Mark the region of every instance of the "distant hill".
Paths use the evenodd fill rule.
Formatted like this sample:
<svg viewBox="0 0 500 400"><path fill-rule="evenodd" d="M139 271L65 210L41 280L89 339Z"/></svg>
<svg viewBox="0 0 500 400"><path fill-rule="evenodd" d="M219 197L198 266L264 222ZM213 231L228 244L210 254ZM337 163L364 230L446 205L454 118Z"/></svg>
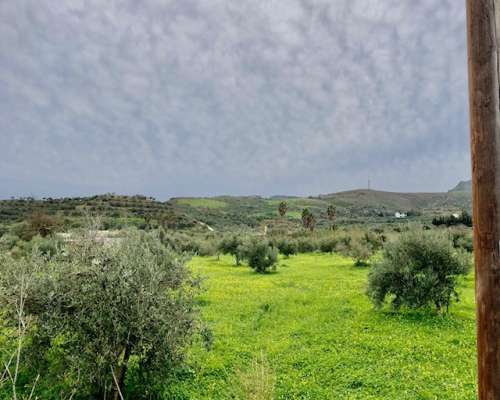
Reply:
<svg viewBox="0 0 500 400"><path fill-rule="evenodd" d="M470 180L466 181L461 181L452 189L448 192L467 192L471 193L472 191L472 181Z"/></svg>
<svg viewBox="0 0 500 400"><path fill-rule="evenodd" d="M333 200L336 204L348 207L375 208L381 208L391 211L426 210L436 210L451 208L470 208L470 196L462 192L450 192L446 193L442 192L426 193L403 193L361 189L319 196L319 198Z"/></svg>
<svg viewBox="0 0 500 400"><path fill-rule="evenodd" d="M278 206L281 201L286 201L288 205L287 220L291 223L300 224L302 209L307 208L316 215L320 227L329 225L326 210L332 204L337 208L337 220L341 223L392 222L396 212L404 212L413 218L429 221L434 215L444 215L464 209L471 210L470 181L460 183L448 192L426 193L405 193L360 189L309 197L275 196L268 198L257 196L224 196L191 198L187 197L171 199L163 202L144 196L124 196L112 194L78 198L48 199L35 200L30 198L22 199L0 200L0 226L20 222L34 212L42 212L53 215L57 215L73 226L78 226L78 221L83 219L88 211L100 214L109 226L117 228L131 224L140 227L151 221L161 221L173 227L192 227L205 223L217 229L232 226L244 226L257 227L266 221L274 221L278 216Z"/></svg>
<svg viewBox="0 0 500 400"><path fill-rule="evenodd" d="M242 225L258 226L262 221L275 219L277 215L277 209L280 202L285 200L288 204L287 216L289 220L300 221L302 210L306 207L316 215L320 225L327 225L328 221L326 211L329 205L336 205L339 222L349 223L382 222L392 221L396 212L405 212L413 217L428 220L434 215L448 214L464 209L471 210L471 194L465 191L428 193L403 193L361 189L309 197L299 197L275 196L271 198L251 197L228 197L172 199L168 202L171 207L195 218L206 222L213 226L219 225L224 221Z"/></svg>

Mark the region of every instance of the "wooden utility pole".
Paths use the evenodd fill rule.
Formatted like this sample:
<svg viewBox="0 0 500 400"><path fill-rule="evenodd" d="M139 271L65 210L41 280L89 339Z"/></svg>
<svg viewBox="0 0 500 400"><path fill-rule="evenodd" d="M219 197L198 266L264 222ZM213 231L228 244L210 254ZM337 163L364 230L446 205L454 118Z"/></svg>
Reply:
<svg viewBox="0 0 500 400"><path fill-rule="evenodd" d="M468 57L469 75L470 117L472 162L473 192L474 250L475 258L477 326L478 372L478 388L480 400L500 400L500 215L500 113L499 86L500 62L499 56L500 24L500 0L467 0Z"/></svg>

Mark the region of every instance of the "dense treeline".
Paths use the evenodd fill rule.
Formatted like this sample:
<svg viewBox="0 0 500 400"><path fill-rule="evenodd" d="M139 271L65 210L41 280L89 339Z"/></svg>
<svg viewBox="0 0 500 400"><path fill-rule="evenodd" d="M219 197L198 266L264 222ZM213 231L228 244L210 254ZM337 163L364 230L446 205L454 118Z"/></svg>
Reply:
<svg viewBox="0 0 500 400"><path fill-rule="evenodd" d="M464 225L468 227L472 227L472 223L473 223L471 215L465 210L458 215L441 216L433 218L432 223L433 225L438 226L442 225L449 226L460 225Z"/></svg>

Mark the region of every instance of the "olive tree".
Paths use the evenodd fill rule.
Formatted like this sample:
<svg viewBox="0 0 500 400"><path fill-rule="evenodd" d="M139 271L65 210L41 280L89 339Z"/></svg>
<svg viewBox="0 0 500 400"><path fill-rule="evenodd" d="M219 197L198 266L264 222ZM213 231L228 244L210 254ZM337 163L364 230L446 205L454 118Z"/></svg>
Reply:
<svg viewBox="0 0 500 400"><path fill-rule="evenodd" d="M218 250L223 254L229 254L235 257L235 264L240 265L242 258L242 249L243 241L240 237L236 235L228 236L223 238L220 242L218 246Z"/></svg>
<svg viewBox="0 0 500 400"><path fill-rule="evenodd" d="M156 374L164 372L182 360L185 348L198 325L194 299L197 292L198 282L191 277L182 257L163 245L155 233L130 232L118 242L111 244L100 244L89 238L83 238L64 252L48 257L41 257L38 253L32 256L37 262L37 273L31 275L31 283L26 290L24 309L25 316L36 321L36 328L32 333L32 349L39 357L31 357L32 368L39 368L42 382L45 355L50 354L54 358L53 344L55 339L62 341L63 353L58 361L63 366L64 376L57 377L62 381L68 382L83 395L95 398L110 398L117 399L124 395L124 384L131 358L141 374L150 378L145 382L153 382ZM2 307L15 303L14 299L18 294L11 281L0 279ZM10 259L3 268L15 270L19 261Z"/></svg>
<svg viewBox="0 0 500 400"><path fill-rule="evenodd" d="M278 249L266 241L255 238L245 243L245 244L242 250L243 257L247 260L249 266L258 273L266 273L271 270L275 271L278 258Z"/></svg>
<svg viewBox="0 0 500 400"><path fill-rule="evenodd" d="M385 246L382 260L374 264L369 274L367 294L376 307L381 307L386 299L390 297L392 306L397 309L403 306L418 308L433 306L439 311L443 309L447 310L452 301L459 299L457 287L459 277L467 274L470 268L470 259L462 252L454 248L452 243L445 234L419 231L412 231L403 235L396 241Z"/></svg>

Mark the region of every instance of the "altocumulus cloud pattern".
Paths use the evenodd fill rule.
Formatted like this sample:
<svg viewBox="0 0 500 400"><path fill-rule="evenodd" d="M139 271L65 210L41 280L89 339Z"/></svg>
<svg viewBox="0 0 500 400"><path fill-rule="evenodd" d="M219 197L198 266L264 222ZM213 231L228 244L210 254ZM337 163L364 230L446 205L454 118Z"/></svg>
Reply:
<svg viewBox="0 0 500 400"><path fill-rule="evenodd" d="M70 195L100 192L141 193L157 196L223 194L314 194L364 186L369 177L380 190L444 190L469 175L465 15L464 2L453 0L227 0L125 1L83 0L17 0L0 2L0 195Z"/></svg>

